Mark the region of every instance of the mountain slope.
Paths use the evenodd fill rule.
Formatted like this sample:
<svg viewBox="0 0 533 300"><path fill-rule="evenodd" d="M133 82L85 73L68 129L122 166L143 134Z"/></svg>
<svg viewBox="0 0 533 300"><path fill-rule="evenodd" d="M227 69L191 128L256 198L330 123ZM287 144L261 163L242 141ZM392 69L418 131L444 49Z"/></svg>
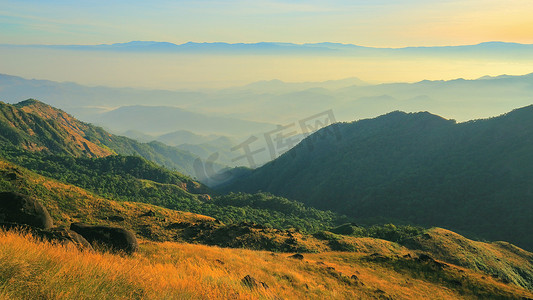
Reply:
<svg viewBox="0 0 533 300"><path fill-rule="evenodd" d="M153 204L173 209L210 215L228 223L257 222L279 229L296 228L308 231L314 231L337 225L348 220L340 215L307 207L295 201L264 194L250 195L234 195L211 198L212 191L189 177L164 168L137 156L109 155L102 157L93 157L77 148L76 138L94 142L95 147L103 149L114 149L119 153L142 155L152 161L175 164L181 168L180 162L191 165L190 159L192 155L157 142L143 144L127 138L111 135L100 128L80 122L63 112L36 100L28 100L15 105L0 104L0 108L12 112L9 119L0 120L0 125L9 130L0 133L4 140L0 142L0 156L12 162L42 174L69 184L73 184L110 199L121 201L139 202ZM10 138L13 131L24 138L31 139L41 148L24 149L18 138ZM183 155L185 159L172 160L176 154ZM51 143L62 147L46 147ZM69 149L76 149L80 151L74 153ZM35 124L44 124L40 128Z"/></svg>
<svg viewBox="0 0 533 300"><path fill-rule="evenodd" d="M314 254L306 254L303 260L294 259L285 254L276 254L271 252L221 248L177 243L141 243L140 253L132 257L128 257L84 251L36 241L23 235L0 231L0 282L2 298L67 298L130 299L135 298L158 299L527 299L533 297L531 292L481 273L447 264L440 270L438 266L442 262L419 262L414 259L356 253L333 252ZM254 279L242 280L247 277Z"/></svg>
<svg viewBox="0 0 533 300"><path fill-rule="evenodd" d="M141 143L125 137L113 135L99 127L79 121L66 113L36 100L31 99L12 105L0 102L0 137L12 145L34 151L44 151L51 154L66 155L81 157L103 157L116 154L131 155L139 155L149 160L191 176L195 176L194 163L197 157L188 152L156 142Z"/></svg>
<svg viewBox="0 0 533 300"><path fill-rule="evenodd" d="M27 100L14 105L0 103L0 116L1 136L5 141L17 146L30 150L40 151L43 150L53 153L62 153L75 156L100 157L104 157L113 154L112 150L106 149L102 143L98 141L91 141L87 137L87 132L92 129L89 125L76 121L71 117L62 111L47 106L35 100Z"/></svg>
<svg viewBox="0 0 533 300"><path fill-rule="evenodd" d="M507 240L527 249L533 249L533 241L530 230L533 226L533 185L533 106L529 106L495 118L464 123L456 123L428 113L409 114L396 112L376 118L350 123L338 123L316 133L276 160L231 183L223 190L236 190L248 192L261 190L298 200L318 208L342 212L367 223L392 222L404 222L426 226L440 226L473 236L494 240Z"/></svg>
<svg viewBox="0 0 533 300"><path fill-rule="evenodd" d="M252 222L263 224L278 229L296 228L309 232L326 229L349 220L340 215L307 207L298 202L265 194L239 194L220 196L213 195L211 190L183 175L168 170L149 162L142 158L130 156L110 156L102 158L79 158L55 155L47 155L40 152L31 152L12 147L8 149L0 149L0 156L11 162L30 169L40 174L63 182L81 187L104 197L118 201L125 201L152 204L172 209L209 215L227 223Z"/></svg>
<svg viewBox="0 0 533 300"><path fill-rule="evenodd" d="M224 278L223 282L230 280L230 287L225 284L212 286L210 295L218 295L228 289L247 296L251 290L240 288L240 280L248 273L269 285L265 295L286 295L298 293L320 297L377 297L385 295L397 299L427 298L437 294L445 298L508 298L532 297L530 283L533 273L532 254L505 243L483 243L471 241L451 232L437 228L413 236L398 243L375 238L338 235L326 232L312 236L293 231L266 230L257 225L227 226L209 217L171 210L147 204L113 201L101 198L82 189L40 176L0 159L0 189L17 191L34 197L48 209L56 224L63 226L79 221L120 226L134 231L141 240L141 253L129 258L90 252L80 252L74 248L45 244L23 235L0 232L0 277L1 295L22 294L32 298L44 290L48 296L61 292L63 296L77 290L85 293L88 282L97 286L106 285L101 279L106 277L109 272L129 277L127 286L131 287L132 280L136 290L142 289L145 296L155 292L153 283L170 297L180 290L169 284L168 277L186 279L189 283L200 284L205 292L206 281L213 282L213 276ZM265 249L266 241L280 245L298 245L318 253L305 253L302 260L291 258L289 254L211 247L182 243L186 242L244 248ZM133 278L132 267L136 270L141 266L142 274L153 278L148 286ZM126 295L132 289L122 289L121 281L113 281L113 286L103 289ZM66 284L65 274L76 274L77 283ZM47 282L46 286L33 285L33 289L26 289L28 281ZM45 273L47 280L32 280ZM162 277L152 277L161 272L166 275ZM92 293L106 293L99 288ZM82 281L85 288L77 286ZM53 266L60 266L60 272Z"/></svg>

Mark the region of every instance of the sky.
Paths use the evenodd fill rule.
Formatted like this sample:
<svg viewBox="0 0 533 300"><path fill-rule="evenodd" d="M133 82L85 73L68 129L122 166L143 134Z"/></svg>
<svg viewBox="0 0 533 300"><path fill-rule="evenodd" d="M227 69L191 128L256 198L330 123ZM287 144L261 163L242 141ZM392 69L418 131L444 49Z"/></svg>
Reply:
<svg viewBox="0 0 533 300"><path fill-rule="evenodd" d="M489 41L533 43L533 0L496 1L492 0L446 0L438 1L416 0L332 0L328 1L216 0L172 1L166 0L144 1L134 0L122 1L22 0L10 1L0 0L0 44L94 44L124 42L135 40L165 41L179 44L190 41L201 42L290 42L294 43L331 42L349 43L367 46L390 47L474 44Z"/></svg>
<svg viewBox="0 0 533 300"><path fill-rule="evenodd" d="M472 58L453 59L438 57L426 59L420 57L408 58L393 56L385 58L351 57L242 56L137 54L64 51L32 48L23 49L6 47L1 44L107 44L134 41L161 41L179 44L190 42L217 42L240 43L273 42L305 43L334 42L380 47L468 45L491 41L497 41L533 44L533 0L444 0L438 1L416 0L332 0L328 1L274 0L154 0L150 1L130 0L76 0L0 0L0 73L38 79L76 82L82 84L127 87L173 89L219 88L241 85L256 81L278 79L292 82L333 80L354 77L373 83L390 82L413 82L427 79L434 80L462 78L472 79L487 75L494 76L504 74L520 75L533 72L533 60L520 57L509 60L504 57L492 59Z"/></svg>

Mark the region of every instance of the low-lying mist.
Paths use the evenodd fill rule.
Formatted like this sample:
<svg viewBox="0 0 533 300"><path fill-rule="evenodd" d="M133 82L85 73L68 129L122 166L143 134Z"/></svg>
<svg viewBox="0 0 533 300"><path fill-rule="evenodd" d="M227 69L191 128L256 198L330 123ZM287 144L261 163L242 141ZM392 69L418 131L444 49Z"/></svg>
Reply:
<svg viewBox="0 0 533 300"><path fill-rule="evenodd" d="M380 55L376 54L343 56L327 55L304 55L290 54L286 55L248 54L240 55L220 54L161 53L94 51L51 49L45 48L0 46L0 72L6 74L57 81L69 81L87 85L94 85L174 90L179 89L222 88L242 85L261 80L277 79L289 82L322 81L355 77L371 83L394 82L413 82L423 80L446 80L458 78L475 79L485 75L518 74L530 73L533 69L533 60L520 58L503 60L489 57L481 58L431 55Z"/></svg>

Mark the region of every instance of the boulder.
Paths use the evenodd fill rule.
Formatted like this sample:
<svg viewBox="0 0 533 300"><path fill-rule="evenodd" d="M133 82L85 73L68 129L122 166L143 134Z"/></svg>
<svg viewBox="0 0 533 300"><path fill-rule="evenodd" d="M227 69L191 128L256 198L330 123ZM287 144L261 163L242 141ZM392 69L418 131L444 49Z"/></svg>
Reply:
<svg viewBox="0 0 533 300"><path fill-rule="evenodd" d="M304 256L302 254L298 253L290 256L288 257L291 258L299 260L303 260L304 258Z"/></svg>
<svg viewBox="0 0 533 300"><path fill-rule="evenodd" d="M143 217L152 217L156 215L154 211L150 210L138 216Z"/></svg>
<svg viewBox="0 0 533 300"><path fill-rule="evenodd" d="M138 250L138 242L134 234L130 231L119 227L103 226L94 226L81 223L72 223L70 229L81 235L88 241L93 244L98 244L102 245L110 250L131 254Z"/></svg>
<svg viewBox="0 0 533 300"><path fill-rule="evenodd" d="M65 244L73 244L80 249L92 249L91 244L82 236L76 232L73 231L66 228L61 228L57 227L51 229L45 230L39 231L41 232L36 232L37 235L47 239L50 241L56 241Z"/></svg>
<svg viewBox="0 0 533 300"><path fill-rule="evenodd" d="M31 226L23 224L0 222L0 228L4 230L13 230L19 232L25 232L29 233L35 237L40 239L45 240L52 242L58 242L62 244L72 244L81 249L92 249L91 244L83 237L77 233L71 230L64 228L57 227L48 229L44 229Z"/></svg>
<svg viewBox="0 0 533 300"><path fill-rule="evenodd" d="M242 284L249 287L250 288L257 288L261 287L267 289L270 287L264 282L259 281L249 275L247 275L242 279L241 280Z"/></svg>
<svg viewBox="0 0 533 300"><path fill-rule="evenodd" d="M13 192L0 192L0 222L6 222L29 225L33 227L48 229L52 227L53 225L52 219L46 208L36 200L27 196Z"/></svg>

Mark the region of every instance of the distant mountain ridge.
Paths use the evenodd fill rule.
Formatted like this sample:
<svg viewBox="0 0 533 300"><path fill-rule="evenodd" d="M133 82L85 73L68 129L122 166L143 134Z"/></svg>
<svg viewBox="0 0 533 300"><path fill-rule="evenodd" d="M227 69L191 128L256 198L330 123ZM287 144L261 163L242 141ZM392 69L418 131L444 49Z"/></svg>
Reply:
<svg viewBox="0 0 533 300"><path fill-rule="evenodd" d="M244 136L256 132L266 131L275 126L268 123L250 121L226 117L210 116L204 114L191 112L177 107L167 106L154 106L136 105L134 106L123 106L101 114L96 119L96 123L103 124L119 131L135 130L147 133L157 133L161 134L168 133L169 130L194 130L194 133L211 134L223 134L230 131L233 135ZM164 127L166 131L160 132Z"/></svg>
<svg viewBox="0 0 533 300"><path fill-rule="evenodd" d="M349 123L337 123L317 132L277 159L236 180L223 190L251 192L259 190L287 197L321 209L328 209L346 214L364 222L374 223L394 221L429 226L442 226L457 231L492 240L506 239L528 249L533 249L531 230L533 226L533 132L533 106L528 106L494 118L458 123L427 113L412 113L394 112L375 118ZM334 129L342 139L331 133Z"/></svg>
<svg viewBox="0 0 533 300"><path fill-rule="evenodd" d="M500 54L507 55L501 50L525 53L533 48L533 44L525 44L495 41L470 45L438 46L382 47L363 46L351 44L324 42L320 43L305 43L299 44L295 43L275 42L240 43L214 42L189 42L178 44L168 42L146 41L131 41L123 43L84 45L45 45L41 44L23 45L2 44L3 47L35 47L55 49L94 51L154 52L158 52L207 54L211 53L240 54L244 53L267 54L307 54L330 55L377 54L389 53L406 54L413 53L455 54L461 53L470 54L480 53L491 54Z"/></svg>
<svg viewBox="0 0 533 300"><path fill-rule="evenodd" d="M253 120L264 124L288 124L329 109L334 109L337 121L350 121L358 119L375 117L394 110L409 111L430 111L437 114L462 121L498 115L515 108L531 104L532 82L533 74L513 76L505 75L491 77L487 76L471 80L464 79L446 80L425 80L413 83L366 84L356 79L340 80L327 82L297 83L284 82L276 80L259 82L244 86L219 90L172 91L164 90L145 90L129 88L92 87L71 83L64 83L42 80L30 80L15 76L0 75L0 99L6 102L13 103L30 98L37 98L55 107L68 111L72 115L86 122L95 123L116 132L126 132L98 122L101 116L123 106L164 106L173 109L177 107L186 112L190 112L189 117L199 114L203 117L216 117L234 119L236 124L245 120ZM187 130L197 134L211 134L198 132L194 126L180 128L161 126L157 131L161 133L168 133L179 130ZM237 126L241 134L247 126ZM230 132L223 132L225 136L236 136ZM219 128L218 124L210 127L212 131ZM257 131L250 130L247 134L256 134ZM149 133L142 130L136 130L145 133ZM273 125L268 130L275 128Z"/></svg>

